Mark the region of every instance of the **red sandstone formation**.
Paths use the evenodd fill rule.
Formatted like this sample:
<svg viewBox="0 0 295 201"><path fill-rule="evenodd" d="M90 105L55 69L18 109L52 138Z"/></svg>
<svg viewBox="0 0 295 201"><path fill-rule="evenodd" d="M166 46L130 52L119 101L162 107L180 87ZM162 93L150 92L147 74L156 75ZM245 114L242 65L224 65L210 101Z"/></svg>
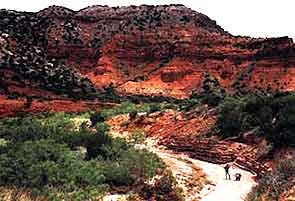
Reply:
<svg viewBox="0 0 295 201"><path fill-rule="evenodd" d="M118 7L94 6L85 8L79 11L73 11L66 8L54 6L45 9L37 13L29 13L1 10L0 15L0 93L4 95L10 95L15 92L26 95L40 91L48 96L63 95L80 99L95 99L95 94L101 93L107 86L113 85L117 94L124 95L165 96L169 97L182 98L188 97L192 91L200 88L205 74L211 74L218 80L221 86L230 92L250 90L283 90L290 91L295 89L295 46L292 40L287 37L266 39L234 36L225 31L212 20L206 16L181 5L153 6L140 6Z"/></svg>
<svg viewBox="0 0 295 201"><path fill-rule="evenodd" d="M266 39L234 36L224 30L208 17L181 5L157 6L143 6L120 7L94 6L75 11L61 7L53 6L36 13L29 13L0 10L0 118L26 113L33 113L53 111L79 112L91 109L96 110L106 106L111 108L112 104L97 102L98 95L110 88L114 88L115 92L122 96L133 95L171 97L179 99L187 98L194 91L200 90L206 75L216 78L222 88L231 93L245 93L255 89L269 91L274 90L295 91L295 46L292 40L287 37ZM257 161L257 150L260 145L256 142L247 144L230 141L219 140L216 135L209 137L204 136L215 124L217 115L203 107L203 112L190 111L190 113L178 112L158 112L145 116L138 116L130 122L128 127L120 126L127 119L121 116L116 116L107 123L119 125L120 131L131 130L135 128L143 128L149 136L157 139L159 143L173 150L187 153L192 157L216 163L234 162L242 167L259 174L267 170L265 166Z"/></svg>

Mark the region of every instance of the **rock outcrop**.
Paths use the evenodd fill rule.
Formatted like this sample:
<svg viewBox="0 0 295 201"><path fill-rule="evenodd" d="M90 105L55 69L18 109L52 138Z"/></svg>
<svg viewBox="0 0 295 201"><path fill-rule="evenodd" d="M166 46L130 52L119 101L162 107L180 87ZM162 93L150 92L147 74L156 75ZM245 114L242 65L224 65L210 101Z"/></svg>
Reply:
<svg viewBox="0 0 295 201"><path fill-rule="evenodd" d="M88 98L112 83L117 93L124 95L166 96L181 98L189 96L192 90L198 90L201 86L204 75L210 74L217 78L222 87L229 91L237 91L244 94L250 90L295 90L295 46L291 38L285 37L279 38L259 39L247 37L233 36L224 30L209 18L182 5L174 5L152 6L144 5L139 6L120 7L92 6L78 11L74 11L63 7L52 6L37 13L30 13L5 10L0 10L0 31L1 35L0 66L0 73L11 71L22 83L30 83L35 87L56 93L67 94L71 97Z"/></svg>
<svg viewBox="0 0 295 201"><path fill-rule="evenodd" d="M190 114L172 111L157 112L146 115L139 115L129 123L127 127L121 125L128 120L128 115L120 115L110 119L107 123L115 128L114 132L120 133L120 136L124 136L129 131L139 128L143 129L148 137L154 139L160 145L179 153L184 153L193 158L217 164L234 163L241 168L256 174L259 175L268 171L268 168L262 163L257 160L259 152L258 149L261 143L256 143L248 144L231 140L222 140L216 135L206 136L206 133L212 132L217 117L214 113L206 108L202 108L200 112L189 112Z"/></svg>

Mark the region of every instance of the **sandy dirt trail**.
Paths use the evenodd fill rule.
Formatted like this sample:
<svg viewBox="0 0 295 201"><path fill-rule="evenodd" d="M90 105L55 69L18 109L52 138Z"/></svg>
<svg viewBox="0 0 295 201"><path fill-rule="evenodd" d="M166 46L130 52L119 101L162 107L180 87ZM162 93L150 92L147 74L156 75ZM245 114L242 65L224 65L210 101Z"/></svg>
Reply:
<svg viewBox="0 0 295 201"><path fill-rule="evenodd" d="M197 189L189 189L184 186L185 200L188 201L200 200L203 201L244 201L247 195L256 184L254 180L254 175L246 171L234 166L230 168L230 173L233 180L226 180L223 165L219 165L198 160L190 158L190 157L184 154L173 153L172 151L167 150L159 148L154 145L148 146L150 150L157 154L161 158L168 164L172 161L172 165L168 165L169 169L171 169L173 173L176 177L177 181L185 179L186 180L192 177L191 172L192 167L196 167L202 169L206 176L206 178L209 182L204 186L201 192L197 193ZM238 172L242 174L241 181L234 181L234 174Z"/></svg>
<svg viewBox="0 0 295 201"><path fill-rule="evenodd" d="M164 161L175 177L179 185L183 190L184 197L186 201L244 201L247 195L256 184L253 174L237 167L231 168L230 173L234 180L234 174L238 172L242 174L241 181L227 180L225 178L224 166L206 162L191 158L187 155L183 153L176 153L161 146L157 145L157 140L155 139L147 138L145 145L139 145L143 148L146 148L155 153ZM123 199L119 199L113 195L105 197L104 201L110 201L125 200ZM128 131L122 135L122 133L112 132L113 136L128 136ZM200 182L204 184L200 190Z"/></svg>
<svg viewBox="0 0 295 201"><path fill-rule="evenodd" d="M153 150L165 163L175 177L179 187L183 188L183 194L186 201L199 201L201 197L200 196L200 191L202 190L202 186L205 181L206 181L206 177L203 173L201 169L192 162L189 160L187 160L185 156L180 155L172 153L168 153L163 151L157 150Z"/></svg>
<svg viewBox="0 0 295 201"><path fill-rule="evenodd" d="M247 195L256 184L253 177L254 175L248 172L236 167L230 169L230 173L233 180L225 180L225 172L223 166L218 165L197 160L194 160L197 166L201 167L207 176L207 177L212 183L211 185L207 185L203 189L201 193L201 197L202 197L201 201L244 201ZM238 172L242 174L241 181L234 181L233 175Z"/></svg>

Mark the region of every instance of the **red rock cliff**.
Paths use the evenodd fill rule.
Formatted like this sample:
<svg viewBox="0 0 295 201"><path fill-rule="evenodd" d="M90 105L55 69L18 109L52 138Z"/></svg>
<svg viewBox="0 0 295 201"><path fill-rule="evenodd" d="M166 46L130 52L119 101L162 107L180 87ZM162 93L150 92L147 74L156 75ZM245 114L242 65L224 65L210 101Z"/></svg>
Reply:
<svg viewBox="0 0 295 201"><path fill-rule="evenodd" d="M295 45L289 37L262 39L246 37L237 37L231 35L206 16L181 5L157 6L144 6L116 7L96 6L88 7L79 11L74 11L61 7L53 6L36 13L22 13L11 11L0 11L0 32L10 39L6 46L2 45L2 65L29 80L34 76L30 70L36 71L35 78L41 88L55 91L56 88L66 88L65 93L74 94L78 92L88 94L101 89L113 83L117 92L123 95L145 95L170 96L180 98L187 97L192 91L200 88L204 75L209 73L215 77L227 91L242 91L246 89L269 90L295 90ZM18 71L11 67L8 57L15 57L12 64L23 61L25 56L33 51L32 57L39 55L40 60L29 62L34 68L24 71L25 66L18 66ZM34 50L26 51L18 51L13 48L17 46L34 48ZM50 72L44 69L46 65L50 68ZM27 71L30 76L23 76ZM9 56L9 51L13 56Z"/></svg>

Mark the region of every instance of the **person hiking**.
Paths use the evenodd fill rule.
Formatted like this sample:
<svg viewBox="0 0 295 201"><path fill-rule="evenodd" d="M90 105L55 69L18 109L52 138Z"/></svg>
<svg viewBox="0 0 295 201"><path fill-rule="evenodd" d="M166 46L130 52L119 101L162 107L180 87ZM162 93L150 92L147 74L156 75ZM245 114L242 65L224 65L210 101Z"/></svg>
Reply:
<svg viewBox="0 0 295 201"><path fill-rule="evenodd" d="M235 181L240 181L242 176L241 173L236 173L235 176Z"/></svg>
<svg viewBox="0 0 295 201"><path fill-rule="evenodd" d="M229 177L229 180L231 180L230 174L229 173L230 165L228 164L226 164L224 168L225 169L226 181Z"/></svg>

